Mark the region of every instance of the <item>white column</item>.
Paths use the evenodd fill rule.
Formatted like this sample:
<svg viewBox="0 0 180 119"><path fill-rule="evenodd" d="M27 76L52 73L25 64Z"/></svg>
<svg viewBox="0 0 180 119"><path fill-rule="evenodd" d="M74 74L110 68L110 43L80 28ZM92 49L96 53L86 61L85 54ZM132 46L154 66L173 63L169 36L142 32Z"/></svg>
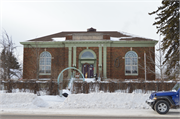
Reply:
<svg viewBox="0 0 180 119"><path fill-rule="evenodd" d="M71 67L72 57L72 47L69 47L68 54L68 67ZM68 76L70 79L71 74L71 70L68 70Z"/></svg>
<svg viewBox="0 0 180 119"><path fill-rule="evenodd" d="M77 68L76 63L76 46L74 46L73 49L73 66L76 66Z"/></svg>
<svg viewBox="0 0 180 119"><path fill-rule="evenodd" d="M102 71L102 47L103 46L99 45L99 62L98 66L99 72L99 78L100 78L100 77L102 74L101 75ZM100 80L100 79L99 79L99 80Z"/></svg>
<svg viewBox="0 0 180 119"><path fill-rule="evenodd" d="M107 62L107 49L106 45L104 45L103 50L103 78L107 78L107 64L106 66Z"/></svg>

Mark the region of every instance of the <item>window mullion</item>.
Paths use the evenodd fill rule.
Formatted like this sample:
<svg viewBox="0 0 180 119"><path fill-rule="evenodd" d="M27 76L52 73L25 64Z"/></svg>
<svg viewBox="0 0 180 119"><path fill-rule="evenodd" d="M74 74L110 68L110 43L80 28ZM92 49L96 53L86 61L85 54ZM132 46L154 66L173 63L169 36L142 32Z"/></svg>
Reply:
<svg viewBox="0 0 180 119"><path fill-rule="evenodd" d="M45 57L45 74L47 72L46 68L47 62L46 64L47 57Z"/></svg>
<svg viewBox="0 0 180 119"><path fill-rule="evenodd" d="M132 61L133 63L132 58L130 58L131 59L130 62L131 71L130 69L131 73L132 75L132 63L133 65Z"/></svg>

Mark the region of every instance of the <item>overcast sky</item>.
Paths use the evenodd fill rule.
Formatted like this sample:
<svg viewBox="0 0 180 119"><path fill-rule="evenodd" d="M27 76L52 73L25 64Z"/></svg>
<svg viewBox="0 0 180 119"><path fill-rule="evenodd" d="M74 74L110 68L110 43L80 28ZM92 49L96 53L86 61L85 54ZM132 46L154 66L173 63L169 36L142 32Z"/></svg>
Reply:
<svg viewBox="0 0 180 119"><path fill-rule="evenodd" d="M19 42L27 41L27 40L56 33L63 31L85 31L89 28L92 27L97 29L97 31L123 31L132 34L157 40L159 40L159 35L155 33L157 31L156 27L152 25L155 20L156 15L148 15L148 13L158 9L158 7L161 6L161 0L99 0L89 0L73 1L51 0L1 0L1 33L4 28L12 38L16 45L19 46L17 50L20 57L21 63L23 59L23 46Z"/></svg>

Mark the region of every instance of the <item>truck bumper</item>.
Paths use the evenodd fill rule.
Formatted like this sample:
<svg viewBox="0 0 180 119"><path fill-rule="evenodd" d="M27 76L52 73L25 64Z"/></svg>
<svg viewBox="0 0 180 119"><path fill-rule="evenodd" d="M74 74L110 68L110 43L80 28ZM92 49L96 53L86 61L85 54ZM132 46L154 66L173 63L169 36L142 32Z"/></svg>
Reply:
<svg viewBox="0 0 180 119"><path fill-rule="evenodd" d="M149 99L147 101L146 99L146 103L150 106L153 107L153 106L155 102L155 100Z"/></svg>

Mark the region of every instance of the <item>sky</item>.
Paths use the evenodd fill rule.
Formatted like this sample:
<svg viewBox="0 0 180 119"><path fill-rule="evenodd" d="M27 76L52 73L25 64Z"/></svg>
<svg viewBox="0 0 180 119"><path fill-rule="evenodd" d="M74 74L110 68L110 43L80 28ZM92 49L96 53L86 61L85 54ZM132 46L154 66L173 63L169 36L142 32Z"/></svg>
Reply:
<svg viewBox="0 0 180 119"><path fill-rule="evenodd" d="M99 31L121 31L136 35L143 37L159 40L159 34L155 33L157 32L156 26L151 25L154 23L156 15L147 15L151 12L157 10L160 5L161 7L161 0L77 0L65 0L17 0L0 0L0 24L1 36L4 29L12 39L16 46L18 46L16 53L18 56L20 62L23 62L23 46L19 43L21 42L40 37L45 36L64 31L85 31L89 28L92 27Z"/></svg>

